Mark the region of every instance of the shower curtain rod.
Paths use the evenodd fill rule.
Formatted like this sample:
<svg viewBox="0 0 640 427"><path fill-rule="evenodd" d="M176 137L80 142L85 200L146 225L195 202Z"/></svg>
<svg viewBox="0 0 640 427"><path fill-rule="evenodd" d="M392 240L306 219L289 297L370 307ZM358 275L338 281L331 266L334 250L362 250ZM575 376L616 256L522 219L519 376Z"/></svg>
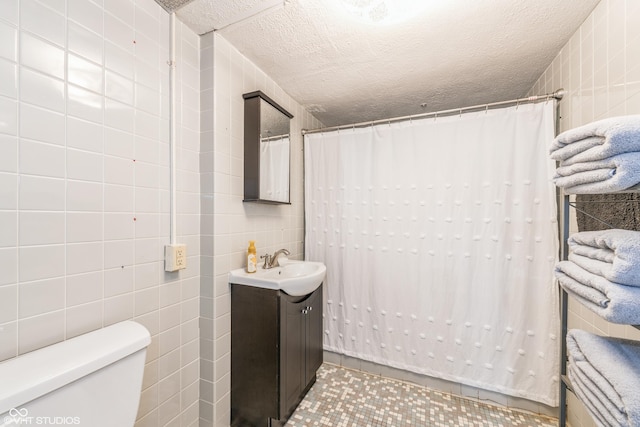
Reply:
<svg viewBox="0 0 640 427"><path fill-rule="evenodd" d="M552 99L561 100L566 93L565 89L559 89L551 93L510 100L491 103L459 108L419 114L378 120L363 122L352 124L328 127L321 128L310 130L302 129L302 135L325 132L343 129L350 129L358 127L364 127L395 122L424 118L432 116L444 116L461 113L466 111L487 109L495 107L508 105L530 103L539 101Z"/></svg>
<svg viewBox="0 0 640 427"><path fill-rule="evenodd" d="M262 142L266 142L288 138L291 136L288 134L279 134L281 135L277 135L269 137L261 137L260 140Z"/></svg>

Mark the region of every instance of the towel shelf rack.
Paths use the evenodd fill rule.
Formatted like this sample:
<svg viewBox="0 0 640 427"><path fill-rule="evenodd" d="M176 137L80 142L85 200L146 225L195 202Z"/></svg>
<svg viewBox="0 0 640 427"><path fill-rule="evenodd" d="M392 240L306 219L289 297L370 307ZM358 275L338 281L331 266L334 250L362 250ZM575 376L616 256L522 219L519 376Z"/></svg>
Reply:
<svg viewBox="0 0 640 427"><path fill-rule="evenodd" d="M561 331L560 380L560 393L559 427L566 427L567 415L567 391L572 391L571 382L567 375L567 364L568 358L566 340L568 329L568 302L569 294L560 286L560 309ZM576 202L570 201L570 195L561 192L563 201L560 213L562 219L560 222L561 227L560 231L561 239L561 260L567 260L569 251L567 241L569 234L569 228L570 225L569 214L571 207L610 228L615 228L599 218L588 213L580 209L576 206ZM611 194L634 193L640 193L640 184L629 189ZM640 330L640 325L627 325L629 326ZM605 202L590 201L585 203L603 203ZM624 201L627 203L631 201Z"/></svg>
<svg viewBox="0 0 640 427"><path fill-rule="evenodd" d="M578 212L609 228L616 228L616 227L595 215L591 214L585 210L578 207L576 202L569 202L569 206L573 208ZM616 203L621 204L636 203L640 202L640 200L634 201L629 200L629 201L610 202L606 202L586 201L580 202L583 204L600 204L605 203L609 204Z"/></svg>

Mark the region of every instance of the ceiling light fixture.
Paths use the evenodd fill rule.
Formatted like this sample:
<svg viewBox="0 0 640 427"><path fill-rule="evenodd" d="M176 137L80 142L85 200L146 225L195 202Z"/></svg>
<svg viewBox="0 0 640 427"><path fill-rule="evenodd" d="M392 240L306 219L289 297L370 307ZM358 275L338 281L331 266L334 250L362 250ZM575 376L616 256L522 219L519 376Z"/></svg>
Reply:
<svg viewBox="0 0 640 427"><path fill-rule="evenodd" d="M395 24L406 20L422 12L427 6L429 2L426 0L339 0L343 8L349 15L361 21L369 24L386 25Z"/></svg>

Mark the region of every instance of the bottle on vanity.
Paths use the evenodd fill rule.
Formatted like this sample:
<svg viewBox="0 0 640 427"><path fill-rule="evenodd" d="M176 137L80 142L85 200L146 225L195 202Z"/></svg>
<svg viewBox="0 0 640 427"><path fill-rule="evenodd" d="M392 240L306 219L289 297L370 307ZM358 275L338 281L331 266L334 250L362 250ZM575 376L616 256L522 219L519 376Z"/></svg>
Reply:
<svg viewBox="0 0 640 427"><path fill-rule="evenodd" d="M255 241L251 240L250 242L249 240L249 246L247 250L247 263L246 268L248 273L255 273L257 269L257 258L255 245Z"/></svg>

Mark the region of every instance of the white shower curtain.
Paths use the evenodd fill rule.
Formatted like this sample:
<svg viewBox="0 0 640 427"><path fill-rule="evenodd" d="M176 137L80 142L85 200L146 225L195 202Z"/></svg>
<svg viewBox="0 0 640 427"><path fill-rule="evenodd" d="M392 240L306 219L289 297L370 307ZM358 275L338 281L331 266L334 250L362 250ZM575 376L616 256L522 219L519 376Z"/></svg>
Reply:
<svg viewBox="0 0 640 427"><path fill-rule="evenodd" d="M558 250L555 189L549 179L555 166L548 158L547 147L553 137L554 102L456 115L305 135L305 171L306 259L323 262L327 265L324 348L328 350L403 369L557 406L558 328L557 289L552 278Z"/></svg>
<svg viewBox="0 0 640 427"><path fill-rule="evenodd" d="M289 180L290 160L290 144L289 135L283 135L281 138L261 139L260 156L260 197L267 200L289 202L290 198L289 194L290 188Z"/></svg>

